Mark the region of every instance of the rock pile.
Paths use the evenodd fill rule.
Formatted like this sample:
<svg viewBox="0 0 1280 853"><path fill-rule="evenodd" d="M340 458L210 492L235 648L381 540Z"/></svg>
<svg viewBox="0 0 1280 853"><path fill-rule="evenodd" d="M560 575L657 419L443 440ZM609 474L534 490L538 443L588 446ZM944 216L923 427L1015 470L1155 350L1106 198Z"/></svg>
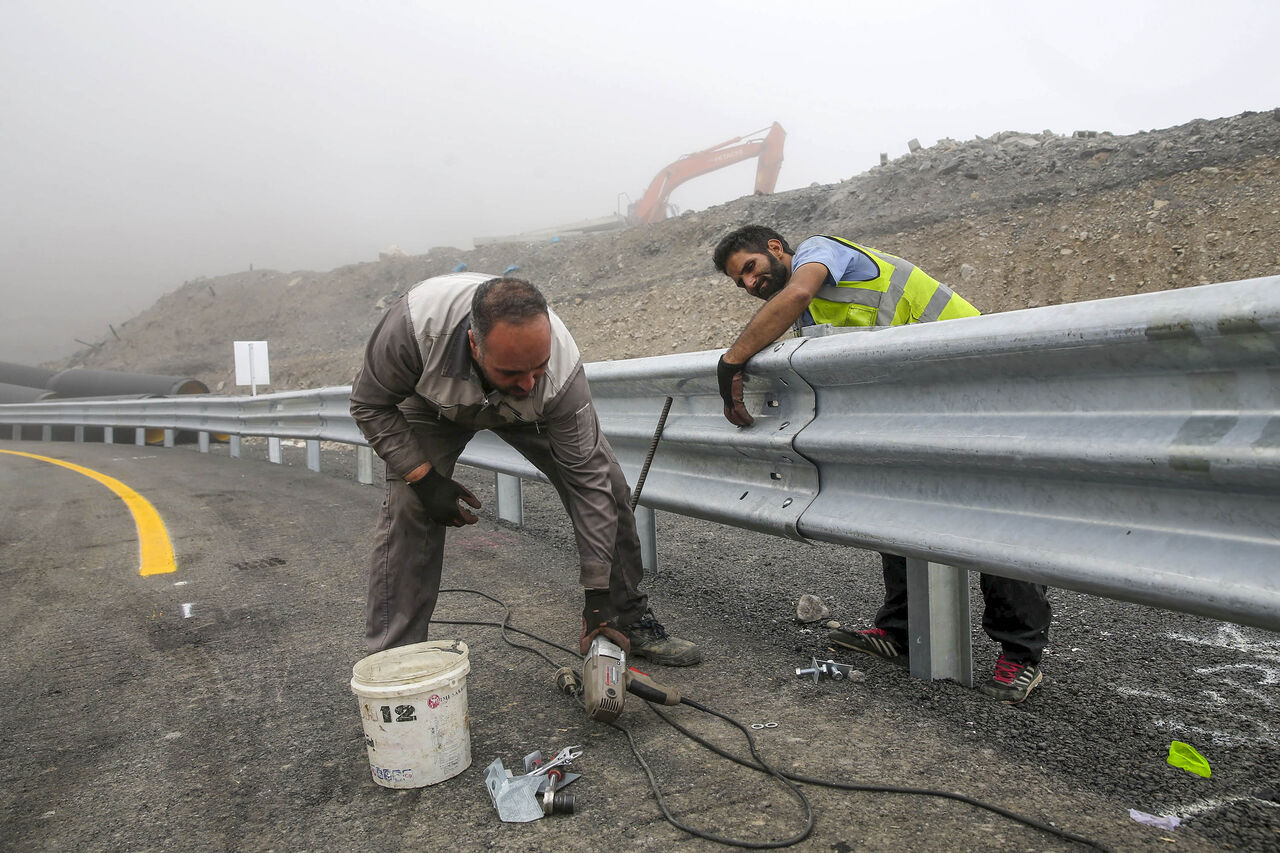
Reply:
<svg viewBox="0 0 1280 853"><path fill-rule="evenodd" d="M348 384L360 361L364 342L388 303L420 279L452 271L458 264L497 275L512 265L541 288L572 330L589 362L726 347L760 304L742 295L711 267L710 252L722 234L748 221L771 225L795 243L814 233L833 233L906 257L957 289L985 313L1280 273L1280 250L1272 236L1280 231L1280 109L1124 136L1082 130L1067 135L1008 131L964 142L944 139L838 183L742 199L652 225L575 240L490 244L468 251L445 247L414 257L389 249L376 262L353 264L326 273L255 271L186 283L119 328L119 335L56 365L188 374L225 393L234 393L231 341L250 338L271 341L273 390Z"/></svg>

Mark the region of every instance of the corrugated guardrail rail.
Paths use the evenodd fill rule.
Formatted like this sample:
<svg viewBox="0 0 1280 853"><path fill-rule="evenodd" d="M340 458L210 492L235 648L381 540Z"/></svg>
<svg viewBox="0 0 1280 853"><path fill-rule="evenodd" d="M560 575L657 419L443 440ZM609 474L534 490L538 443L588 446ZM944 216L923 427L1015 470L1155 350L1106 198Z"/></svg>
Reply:
<svg viewBox="0 0 1280 853"><path fill-rule="evenodd" d="M784 536L854 545L1280 631L1280 276L942 322L780 342L750 362L747 402L758 421L738 430L723 419L715 379L715 351L588 364L588 375L604 429L634 483L666 396L674 402L640 502L646 506ZM365 444L347 412L347 387L249 397L194 396L149 400L0 405L0 423L171 429ZM512 475L541 479L531 465L490 433L479 433L461 461Z"/></svg>

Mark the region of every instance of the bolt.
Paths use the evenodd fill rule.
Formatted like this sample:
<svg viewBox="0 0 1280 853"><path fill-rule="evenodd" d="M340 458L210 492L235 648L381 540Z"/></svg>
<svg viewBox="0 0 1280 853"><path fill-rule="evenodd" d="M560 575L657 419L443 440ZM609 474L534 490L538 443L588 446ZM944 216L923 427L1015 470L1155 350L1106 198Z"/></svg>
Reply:
<svg viewBox="0 0 1280 853"><path fill-rule="evenodd" d="M816 666L809 668L796 668L796 676L812 676L812 678L815 683L819 680L821 669Z"/></svg>

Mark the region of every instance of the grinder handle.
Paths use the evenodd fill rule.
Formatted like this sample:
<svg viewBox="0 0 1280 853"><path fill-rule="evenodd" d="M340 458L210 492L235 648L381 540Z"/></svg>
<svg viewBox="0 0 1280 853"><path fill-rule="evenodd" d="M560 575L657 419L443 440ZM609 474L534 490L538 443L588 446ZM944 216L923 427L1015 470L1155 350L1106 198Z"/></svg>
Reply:
<svg viewBox="0 0 1280 853"><path fill-rule="evenodd" d="M669 706L679 705L682 699L677 689L656 682L646 674L630 667L626 674L626 687L628 691L647 701L658 703Z"/></svg>

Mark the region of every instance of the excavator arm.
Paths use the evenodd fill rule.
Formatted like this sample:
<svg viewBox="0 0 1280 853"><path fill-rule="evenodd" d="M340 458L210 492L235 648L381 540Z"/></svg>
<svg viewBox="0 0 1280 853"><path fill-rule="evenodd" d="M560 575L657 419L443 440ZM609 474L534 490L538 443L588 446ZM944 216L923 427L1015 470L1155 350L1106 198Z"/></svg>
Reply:
<svg viewBox="0 0 1280 853"><path fill-rule="evenodd" d="M775 121L770 127L764 130L731 139L710 148L683 156L663 169L653 180L639 202L632 206L628 218L634 224L654 223L666 219L669 195L676 187L697 176L755 157L759 158L755 182L755 194L771 194L776 184L783 158L784 129Z"/></svg>

